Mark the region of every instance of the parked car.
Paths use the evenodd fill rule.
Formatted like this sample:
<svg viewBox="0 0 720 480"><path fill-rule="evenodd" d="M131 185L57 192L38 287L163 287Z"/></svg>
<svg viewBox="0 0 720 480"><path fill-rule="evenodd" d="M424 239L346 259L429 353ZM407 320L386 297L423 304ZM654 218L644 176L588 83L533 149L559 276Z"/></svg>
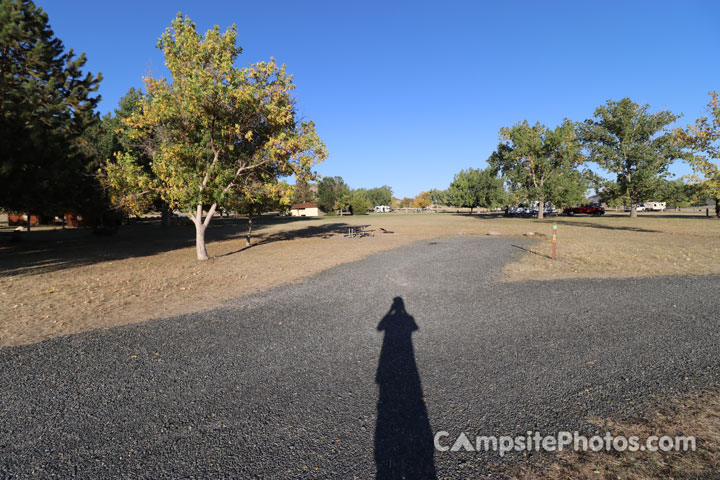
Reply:
<svg viewBox="0 0 720 480"><path fill-rule="evenodd" d="M536 202L529 206L521 206L506 207L505 212L506 216L537 216L539 211L539 204L540 203ZM544 207L544 211L545 215L557 215L557 211L554 206L554 205L550 203L546 203Z"/></svg>
<svg viewBox="0 0 720 480"><path fill-rule="evenodd" d="M562 212L569 216L573 216L577 214L600 215L605 215L605 208L598 204L591 204L589 205L584 205L567 208Z"/></svg>
<svg viewBox="0 0 720 480"><path fill-rule="evenodd" d="M644 212L646 211L646 207L645 204L639 204L638 206L637 204L636 211L639 212ZM625 212L630 212L631 210L631 206L625 206Z"/></svg>

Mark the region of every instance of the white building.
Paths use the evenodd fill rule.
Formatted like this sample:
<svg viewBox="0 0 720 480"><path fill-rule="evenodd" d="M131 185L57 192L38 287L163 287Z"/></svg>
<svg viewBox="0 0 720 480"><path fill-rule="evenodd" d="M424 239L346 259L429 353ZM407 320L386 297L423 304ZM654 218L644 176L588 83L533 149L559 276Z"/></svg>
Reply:
<svg viewBox="0 0 720 480"><path fill-rule="evenodd" d="M316 203L308 202L304 202L306 203L292 205L290 210L291 216L321 216L324 214L320 209Z"/></svg>

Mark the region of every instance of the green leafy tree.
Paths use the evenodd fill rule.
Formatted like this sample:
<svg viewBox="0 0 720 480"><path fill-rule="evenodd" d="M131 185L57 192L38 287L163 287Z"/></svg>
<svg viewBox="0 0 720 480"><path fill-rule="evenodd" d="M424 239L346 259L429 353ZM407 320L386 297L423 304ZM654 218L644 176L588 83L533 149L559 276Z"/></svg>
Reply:
<svg viewBox="0 0 720 480"><path fill-rule="evenodd" d="M32 2L25 0L0 0L0 207L13 211L44 214L63 214L66 210L75 209L82 200L81 193L85 187L88 159L80 147L80 135L98 119L94 111L100 97L91 95L98 89L101 76L82 72L86 59L84 54L76 55L72 49L65 51L62 41L55 37L50 27L47 14Z"/></svg>
<svg viewBox="0 0 720 480"><path fill-rule="evenodd" d="M504 177L506 186L507 196L507 203L511 205L519 205L527 203L529 201L528 196L528 190L526 189L524 184L521 184L506 177Z"/></svg>
<svg viewBox="0 0 720 480"><path fill-rule="evenodd" d="M90 163L97 172L108 160L112 158L115 152L119 152L123 149L119 141L120 135L116 132L123 127L120 120L109 113L100 118L99 121L92 124L83 133L81 138L82 142L82 147L86 154L90 159Z"/></svg>
<svg viewBox="0 0 720 480"><path fill-rule="evenodd" d="M353 215L363 215L367 213L373 206L370 200L366 191L361 189L352 193L350 203L350 208Z"/></svg>
<svg viewBox="0 0 720 480"><path fill-rule="evenodd" d="M451 206L470 208L470 214L475 207L492 208L498 207L504 203L506 196L502 178L498 177L498 171L491 166L483 170L470 168L466 170L461 170L454 178L447 191L447 201Z"/></svg>
<svg viewBox="0 0 720 480"><path fill-rule="evenodd" d="M656 192L659 178L663 178L672 162L686 156L676 141L675 136L667 127L680 117L665 110L654 113L649 112L649 105L639 105L626 98L618 101L609 100L605 105L596 108L593 118L579 124L579 135L588 153L588 159L615 176L619 192L631 205L631 217L637 217L637 205L648 198L652 198Z"/></svg>
<svg viewBox="0 0 720 480"><path fill-rule="evenodd" d="M350 189L341 177L338 176L334 177L323 177L318 184L318 202L320 207L326 212L339 211L340 213L348 208L351 200Z"/></svg>
<svg viewBox="0 0 720 480"><path fill-rule="evenodd" d="M606 204L610 207L624 207L627 202L621 193L619 188L616 182L609 179L600 190L598 193L600 196L600 201Z"/></svg>
<svg viewBox="0 0 720 480"><path fill-rule="evenodd" d="M103 119L95 139L88 143L99 145L98 157L102 159L100 173L101 181L110 194L111 202L118 210L132 213L138 216L152 210L161 210L161 225L165 227L169 226L170 214L170 205L161 197L160 189L152 187L159 181L152 167L152 161L160 146L160 140L154 135L162 129L139 136L127 124L133 117L141 114L143 95L141 91L132 87L120 100L114 115L107 114ZM132 173L136 170L143 174L142 179L136 180Z"/></svg>
<svg viewBox="0 0 720 480"><path fill-rule="evenodd" d="M95 216L106 217L112 217L122 211L117 206L110 197L108 189L108 184L105 174L105 169L108 163L112 162L116 155L131 153L139 159L145 173L150 173L151 155L145 153L142 145L138 145L124 133L124 120L139 112L142 93L134 88L130 88L126 95L121 98L118 105L113 114L109 113L101 117L100 121L91 125L82 135L82 144L83 150L89 159L86 175L93 179L94 192L86 192L83 196L87 199L86 203L91 204L80 211L94 210ZM150 209L153 200L158 204L159 196L154 198L146 197L147 207L146 211ZM163 216L163 225L167 224L167 217Z"/></svg>
<svg viewBox="0 0 720 480"><path fill-rule="evenodd" d="M652 190L654 196L650 199L643 199L643 201L655 201L666 202L668 206L680 207L694 205L702 194L702 189L699 185L691 183L687 183L681 178L670 180L662 178L657 178ZM601 197L609 206L618 207L630 205L628 199L623 192L614 181L606 181L604 187L601 192Z"/></svg>
<svg viewBox="0 0 720 480"><path fill-rule="evenodd" d="M511 186L511 191L516 199L522 198L539 203L538 218L543 218L545 202L561 203L566 192L575 188L570 184L578 179L577 168L583 161L580 145L576 138L574 124L565 119L562 124L554 129L550 129L538 123L532 126L526 121L521 122L512 127L505 127L500 130L501 143L489 159L489 164L501 172Z"/></svg>
<svg viewBox="0 0 720 480"><path fill-rule="evenodd" d="M661 179L657 188L657 192L654 197L655 201L659 201L666 202L669 206L680 207L690 206L695 203L702 192L702 188L699 185L686 183L681 177L673 180Z"/></svg>
<svg viewBox="0 0 720 480"><path fill-rule="evenodd" d="M351 203L355 202L355 198L359 196L369 204L371 208L378 205L391 205L392 201L392 189L388 186L379 187L368 189L362 188L353 190L351 194Z"/></svg>
<svg viewBox="0 0 720 480"><path fill-rule="evenodd" d="M131 138L154 138L157 142L151 165L152 174L145 174L133 154L124 154L109 170L109 178L131 185L133 194L157 193L172 207L187 211L195 226L197 258L205 261L208 257L205 242L205 231L218 207L251 193L258 178L267 179L294 175L301 178L309 175L313 164L326 158L325 148L315 131L314 124L298 121L292 92L294 88L291 76L274 62L259 62L243 69L233 66L242 49L236 45L237 31L234 25L222 34L217 25L202 36L189 18L179 14L158 41L172 79L145 77L145 91L140 112L124 121L131 129Z"/></svg>
<svg viewBox="0 0 720 480"><path fill-rule="evenodd" d="M595 193L599 195L604 188L608 181L606 178L596 173L588 168L582 170L582 176L587 185L588 190L592 189Z"/></svg>
<svg viewBox="0 0 720 480"><path fill-rule="evenodd" d="M392 202L392 189L390 186L384 185L385 186L368 189L366 193L369 200L373 207L381 205L386 205L390 206Z"/></svg>
<svg viewBox="0 0 720 480"><path fill-rule="evenodd" d="M352 195L350 191L343 192L337 197L333 207L333 210L337 212L342 216L344 211L350 210L351 206Z"/></svg>
<svg viewBox="0 0 720 480"><path fill-rule="evenodd" d="M224 206L229 209L248 216L248 228L246 236L246 246L251 246L253 219L269 211L286 211L292 203L292 197L295 192L292 186L283 181L278 181L270 171L264 177L262 172L258 172L255 179L247 179L251 181L245 188L234 190L232 195L224 202Z"/></svg>
<svg viewBox="0 0 720 480"><path fill-rule="evenodd" d="M446 197L447 199L447 194L446 190L432 189L427 193L429 193L431 202L436 206L445 205L447 202Z"/></svg>
<svg viewBox="0 0 720 480"><path fill-rule="evenodd" d="M580 171L576 169L569 169L561 175L551 177L547 186L548 198L555 207L562 208L569 207L579 204L586 203L588 191L594 186L596 181L595 174L588 170Z"/></svg>
<svg viewBox="0 0 720 480"><path fill-rule="evenodd" d="M298 179L293 187L292 202L294 204L299 204L307 202L311 202L315 201L316 197L316 193L313 188L314 184L309 183L306 179Z"/></svg>
<svg viewBox="0 0 720 480"><path fill-rule="evenodd" d="M93 160L93 166L96 171L112 159L117 152L133 152L137 155L142 155L142 145L139 145L124 132L124 120L140 112L142 94L140 90L131 87L128 91L119 101L118 106L112 114L108 113L101 117L100 121L93 124L83 133L83 147ZM144 156L145 164L149 165L151 161L151 155Z"/></svg>
<svg viewBox="0 0 720 480"><path fill-rule="evenodd" d="M694 173L689 178L692 183L697 186L700 192L714 201L716 217L720 219L720 169L717 164L720 159L720 98L717 92L710 92L710 100L707 107L709 115L699 118L696 122L685 129L676 130L678 146L689 148L693 154L687 157L693 168Z"/></svg>

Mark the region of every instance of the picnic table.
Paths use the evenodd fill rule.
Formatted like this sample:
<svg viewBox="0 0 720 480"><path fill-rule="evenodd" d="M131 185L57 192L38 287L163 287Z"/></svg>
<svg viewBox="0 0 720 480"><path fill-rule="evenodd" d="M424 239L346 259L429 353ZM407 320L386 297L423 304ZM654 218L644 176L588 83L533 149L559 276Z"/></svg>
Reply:
<svg viewBox="0 0 720 480"><path fill-rule="evenodd" d="M348 238L357 238L365 236L374 236L374 232L367 230L370 225L351 225L346 227L347 229L347 234L343 234L342 236Z"/></svg>

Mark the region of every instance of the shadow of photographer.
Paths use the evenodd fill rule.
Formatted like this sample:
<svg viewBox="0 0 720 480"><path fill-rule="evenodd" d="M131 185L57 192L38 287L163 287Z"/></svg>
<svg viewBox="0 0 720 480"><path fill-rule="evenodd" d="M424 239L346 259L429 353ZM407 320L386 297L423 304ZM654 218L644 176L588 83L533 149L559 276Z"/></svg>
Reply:
<svg viewBox="0 0 720 480"><path fill-rule="evenodd" d="M389 311L380 322L376 329L385 333L380 355L376 378L379 389L379 397L377 405L377 418L374 442L377 479L436 479L433 436L428 416L420 378L415 359L411 335L418 327L413 318L406 311L402 298L396 296Z"/></svg>

